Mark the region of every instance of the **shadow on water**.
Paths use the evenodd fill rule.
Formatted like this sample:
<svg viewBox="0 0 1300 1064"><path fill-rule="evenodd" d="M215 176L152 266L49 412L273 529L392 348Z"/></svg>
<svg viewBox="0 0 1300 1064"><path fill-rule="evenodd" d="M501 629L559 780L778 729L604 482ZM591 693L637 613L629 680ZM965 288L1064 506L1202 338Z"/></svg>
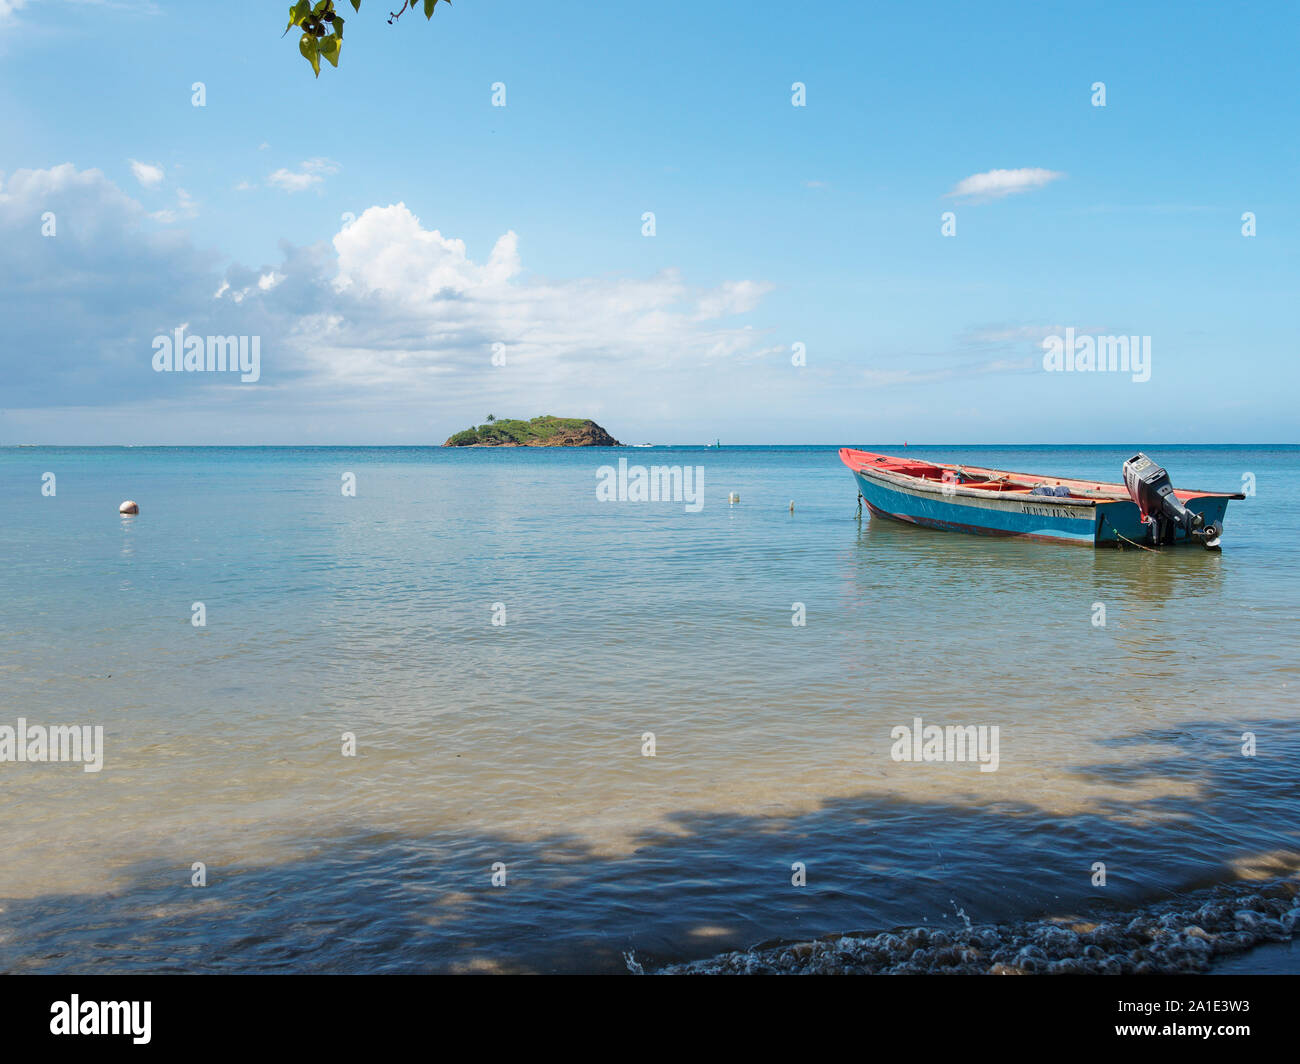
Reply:
<svg viewBox="0 0 1300 1064"><path fill-rule="evenodd" d="M212 972L625 971L625 950L649 968L762 943L923 924L945 927L1133 907L1246 874L1287 875L1300 865L1300 846L1293 818L1300 741L1290 720L1258 720L1242 725L1257 736L1259 756L1243 758L1222 723L1200 723L1171 731L1132 734L1114 742L1166 751L1136 763L1077 766L1078 776L1121 784L1163 776L1175 762L1186 779L1188 758L1200 763L1194 797L1101 801L1083 815L1054 815L1027 804L967 805L859 795L786 817L680 812L664 830L643 835L629 854L610 856L560 832L536 841L459 834L416 837L379 831L316 840L316 855L271 866L211 868L205 889L188 886L191 855L177 853L171 867L135 868L128 889L100 895L49 895L5 902L0 927L0 968L10 972ZM507 863L507 886L490 886L491 864ZM807 862L807 886L791 886L791 864ZM1101 860L1107 867L1107 886L1091 887L1092 865Z"/></svg>

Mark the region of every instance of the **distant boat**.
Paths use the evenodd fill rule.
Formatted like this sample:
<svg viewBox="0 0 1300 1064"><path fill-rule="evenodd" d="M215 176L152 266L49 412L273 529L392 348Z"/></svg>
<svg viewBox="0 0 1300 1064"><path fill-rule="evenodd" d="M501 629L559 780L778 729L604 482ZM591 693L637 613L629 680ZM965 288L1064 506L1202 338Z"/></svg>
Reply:
<svg viewBox="0 0 1300 1064"><path fill-rule="evenodd" d="M861 497L873 515L944 530L1091 546L1118 546L1125 543L1148 547L1193 543L1218 550L1228 500L1245 498L1244 494L1173 490L1167 472L1144 454L1138 453L1123 464L1124 484L1010 472L986 468L894 457L842 447L839 457L855 476Z"/></svg>
<svg viewBox="0 0 1300 1064"><path fill-rule="evenodd" d="M706 449L721 448L720 439L715 439L715 444L705 444Z"/></svg>
<svg viewBox="0 0 1300 1064"><path fill-rule="evenodd" d="M642 443L640 444L630 444L629 446L637 448L649 448L655 446L650 443Z"/></svg>

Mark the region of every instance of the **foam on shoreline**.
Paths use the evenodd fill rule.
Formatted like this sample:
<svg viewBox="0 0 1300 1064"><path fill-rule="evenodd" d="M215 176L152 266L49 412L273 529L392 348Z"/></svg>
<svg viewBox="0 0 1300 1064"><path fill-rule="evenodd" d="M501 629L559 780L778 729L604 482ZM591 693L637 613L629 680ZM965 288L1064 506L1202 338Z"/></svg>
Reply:
<svg viewBox="0 0 1300 1064"><path fill-rule="evenodd" d="M871 935L850 935L726 953L712 958L656 969L661 974L1206 974L1215 959L1248 950L1263 943L1290 941L1300 922L1300 875L1264 882L1255 881L1211 888L1127 912L950 929L912 928ZM640 967L629 957L629 968Z"/></svg>

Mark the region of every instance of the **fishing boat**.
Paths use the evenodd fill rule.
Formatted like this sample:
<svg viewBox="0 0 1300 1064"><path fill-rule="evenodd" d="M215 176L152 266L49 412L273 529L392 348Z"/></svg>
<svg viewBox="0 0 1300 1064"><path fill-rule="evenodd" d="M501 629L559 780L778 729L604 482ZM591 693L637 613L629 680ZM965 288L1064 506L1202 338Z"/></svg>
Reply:
<svg viewBox="0 0 1300 1064"><path fill-rule="evenodd" d="M1167 471L1141 452L1124 462L1122 483L1018 473L975 466L933 462L844 448L838 454L857 480L859 496L873 515L943 530L1099 547L1132 545L1153 549L1180 544L1197 544L1211 550L1219 550L1227 501L1246 497L1239 493L1174 490Z"/></svg>

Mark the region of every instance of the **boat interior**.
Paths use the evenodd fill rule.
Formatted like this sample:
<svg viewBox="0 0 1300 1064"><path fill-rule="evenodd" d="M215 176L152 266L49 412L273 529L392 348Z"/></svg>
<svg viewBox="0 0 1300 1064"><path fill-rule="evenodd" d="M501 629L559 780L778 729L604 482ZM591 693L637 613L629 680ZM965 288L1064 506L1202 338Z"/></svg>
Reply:
<svg viewBox="0 0 1300 1064"><path fill-rule="evenodd" d="M893 456L845 448L840 453L845 464L858 471L879 470L890 474L911 477L934 484L955 483L966 489L1003 493L1044 494L1044 488L1056 488L1055 497L1101 500L1131 500L1125 484L1103 482L1011 472L981 467L927 462L919 459ZM1240 498L1244 496L1224 493L1176 490L1172 494L1178 499L1185 502L1199 497L1223 495L1230 498Z"/></svg>
<svg viewBox="0 0 1300 1064"><path fill-rule="evenodd" d="M1055 496L1092 499L1101 498L1128 499L1128 494L1123 485L1083 481L1002 471L980 467L931 463L923 460L849 451L856 461L849 464L858 469L873 469L935 483L952 483L968 489L1002 493L1034 494L1036 489L1056 488Z"/></svg>

